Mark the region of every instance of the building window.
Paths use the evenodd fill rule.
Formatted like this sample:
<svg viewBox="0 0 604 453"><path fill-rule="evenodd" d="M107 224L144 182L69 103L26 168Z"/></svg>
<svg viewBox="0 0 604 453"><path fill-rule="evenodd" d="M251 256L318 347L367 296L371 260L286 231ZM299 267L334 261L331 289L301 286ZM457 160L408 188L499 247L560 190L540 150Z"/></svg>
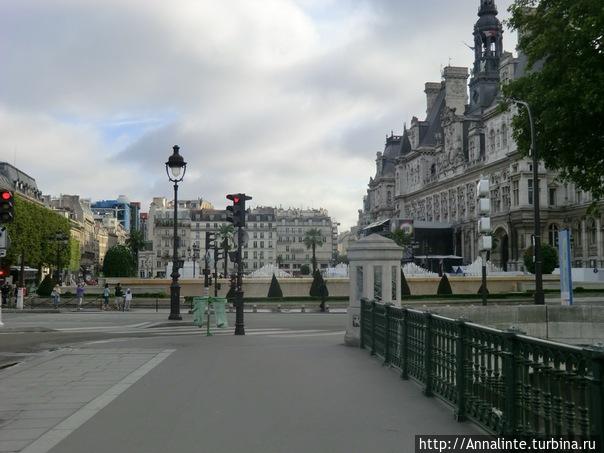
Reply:
<svg viewBox="0 0 604 453"><path fill-rule="evenodd" d="M548 236L549 244L552 246L557 247L558 245L558 239L559 227L555 224L553 224L549 226Z"/></svg>
<svg viewBox="0 0 604 453"><path fill-rule="evenodd" d="M489 139L489 149L492 154L495 150L495 130L493 129L490 130Z"/></svg>
<svg viewBox="0 0 604 453"><path fill-rule="evenodd" d="M556 189L554 188L550 188L549 191L549 205L551 206L555 206L556 204Z"/></svg>
<svg viewBox="0 0 604 453"><path fill-rule="evenodd" d="M513 191L513 204L514 206L518 206L519 204L519 182L517 181L513 181L512 185Z"/></svg>
<svg viewBox="0 0 604 453"><path fill-rule="evenodd" d="M588 225L588 231L589 245L595 245L597 240L596 227L595 221L594 219L590 219Z"/></svg>
<svg viewBox="0 0 604 453"><path fill-rule="evenodd" d="M528 203L532 205L533 203L534 192L533 187L533 179L528 179Z"/></svg>
<svg viewBox="0 0 604 453"><path fill-rule="evenodd" d="M507 136L508 132L506 124L504 123L502 126L501 130L502 140L502 145L505 149L508 145L508 138Z"/></svg>

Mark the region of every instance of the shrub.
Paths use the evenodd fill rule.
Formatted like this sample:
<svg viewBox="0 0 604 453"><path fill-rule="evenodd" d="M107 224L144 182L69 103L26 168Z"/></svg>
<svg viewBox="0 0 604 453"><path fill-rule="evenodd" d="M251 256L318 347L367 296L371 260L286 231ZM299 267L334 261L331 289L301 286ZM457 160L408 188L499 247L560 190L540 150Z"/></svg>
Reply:
<svg viewBox="0 0 604 453"><path fill-rule="evenodd" d="M313 281L309 292L310 296L317 298L321 298L323 300L327 298L329 294L326 284L319 270L316 270L313 276Z"/></svg>
<svg viewBox="0 0 604 453"><path fill-rule="evenodd" d="M558 265L558 254L556 249L548 244L541 244L542 266L542 274L551 274ZM525 250L524 255L524 264L528 272L533 273L535 272L533 258L533 246L531 246Z"/></svg>
<svg viewBox="0 0 604 453"><path fill-rule="evenodd" d="M282 298L283 294L279 283L275 275L276 274L273 274L267 297L270 298Z"/></svg>
<svg viewBox="0 0 604 453"><path fill-rule="evenodd" d="M483 290L483 287L482 282L478 290L477 294L481 295ZM486 288L486 292L487 296L489 294L488 287Z"/></svg>
<svg viewBox="0 0 604 453"><path fill-rule="evenodd" d="M410 296L411 294L409 286L403 271L401 268L401 297L406 296Z"/></svg>
<svg viewBox="0 0 604 453"><path fill-rule="evenodd" d="M446 274L443 274L443 275L439 283L437 291L437 295L449 295L453 294L451 286Z"/></svg>
<svg viewBox="0 0 604 453"><path fill-rule="evenodd" d="M36 291L37 294L42 297L50 297L51 294L54 286L54 283L50 275L46 275L40 284Z"/></svg>
<svg viewBox="0 0 604 453"><path fill-rule="evenodd" d="M305 264L303 264L302 266L301 264L300 271L301 275L309 275L310 273L310 269L309 265Z"/></svg>

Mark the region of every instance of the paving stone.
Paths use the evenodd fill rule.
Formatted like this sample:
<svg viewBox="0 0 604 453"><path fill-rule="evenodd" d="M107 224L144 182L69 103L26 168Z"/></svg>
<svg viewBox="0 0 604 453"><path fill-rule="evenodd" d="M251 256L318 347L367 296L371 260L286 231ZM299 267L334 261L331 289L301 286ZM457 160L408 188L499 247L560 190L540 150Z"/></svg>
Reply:
<svg viewBox="0 0 604 453"><path fill-rule="evenodd" d="M11 427L6 427L0 431L0 441L15 441L28 440L33 441L49 429L47 428L27 428L15 429Z"/></svg>
<svg viewBox="0 0 604 453"><path fill-rule="evenodd" d="M22 450L26 446L32 442L29 440L22 440L18 441L0 441L0 453L15 452Z"/></svg>

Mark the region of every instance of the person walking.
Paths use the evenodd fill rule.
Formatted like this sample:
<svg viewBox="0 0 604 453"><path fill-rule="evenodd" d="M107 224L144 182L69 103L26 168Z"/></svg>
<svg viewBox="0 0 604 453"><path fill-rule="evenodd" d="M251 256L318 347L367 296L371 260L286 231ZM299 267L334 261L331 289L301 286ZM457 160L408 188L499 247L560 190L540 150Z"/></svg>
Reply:
<svg viewBox="0 0 604 453"><path fill-rule="evenodd" d="M109 306L109 300L110 294L109 285L106 283L103 290L103 305L102 310L108 310Z"/></svg>
<svg viewBox="0 0 604 453"><path fill-rule="evenodd" d="M51 293L52 302L55 309L58 309L58 306L60 302L60 296L61 292L60 285L56 284L53 289Z"/></svg>
<svg viewBox="0 0 604 453"><path fill-rule="evenodd" d="M8 307L8 301L10 289L7 283L6 282L2 285L1 290L2 302L1 300L2 305L7 305Z"/></svg>
<svg viewBox="0 0 604 453"><path fill-rule="evenodd" d="M120 283L118 282L115 288L115 301L116 309L119 310L123 309L123 290Z"/></svg>
<svg viewBox="0 0 604 453"><path fill-rule="evenodd" d="M84 284L80 282L77 287L76 290L76 296L78 304L78 311L82 311L82 304L84 296Z"/></svg>
<svg viewBox="0 0 604 453"><path fill-rule="evenodd" d="M124 308L125 311L129 311L130 310L130 306L132 299L132 293L130 288L127 288L126 291L125 295Z"/></svg>

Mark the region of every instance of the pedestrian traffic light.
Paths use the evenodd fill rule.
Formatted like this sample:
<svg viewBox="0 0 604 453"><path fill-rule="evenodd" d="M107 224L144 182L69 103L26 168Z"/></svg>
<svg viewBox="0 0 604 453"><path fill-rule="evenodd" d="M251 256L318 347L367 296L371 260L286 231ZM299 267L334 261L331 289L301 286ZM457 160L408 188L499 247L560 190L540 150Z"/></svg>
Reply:
<svg viewBox="0 0 604 453"><path fill-rule="evenodd" d="M227 207L227 221L232 222L235 227L244 227L246 222L246 209L245 204L246 200L250 200L253 198L243 193L239 193L235 194L229 194L225 197L233 202L233 205Z"/></svg>
<svg viewBox="0 0 604 453"><path fill-rule="evenodd" d="M7 267L0 267L0 278L5 278L9 276L10 274L10 269Z"/></svg>
<svg viewBox="0 0 604 453"><path fill-rule="evenodd" d="M12 192L4 190L0 192L0 223L11 223L14 219L14 197Z"/></svg>

